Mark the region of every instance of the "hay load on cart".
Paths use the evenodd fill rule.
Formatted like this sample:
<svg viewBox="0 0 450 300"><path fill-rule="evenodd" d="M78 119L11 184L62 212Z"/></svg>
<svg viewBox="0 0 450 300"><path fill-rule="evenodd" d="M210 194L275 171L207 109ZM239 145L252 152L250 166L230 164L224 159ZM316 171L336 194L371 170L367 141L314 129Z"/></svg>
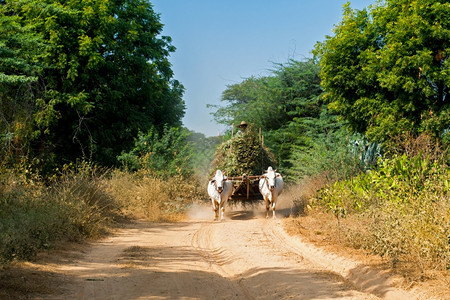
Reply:
<svg viewBox="0 0 450 300"><path fill-rule="evenodd" d="M275 157L265 145L264 147L263 138L260 133L257 133L252 126L243 122L238 126L240 130L237 134L233 135L230 139L223 142L216 151L214 160L212 164L212 168L211 173L215 172L215 170L220 169L233 181L233 192L231 198L232 201L249 202L263 200L259 191L258 184L260 177L268 166L276 166L276 162Z"/></svg>

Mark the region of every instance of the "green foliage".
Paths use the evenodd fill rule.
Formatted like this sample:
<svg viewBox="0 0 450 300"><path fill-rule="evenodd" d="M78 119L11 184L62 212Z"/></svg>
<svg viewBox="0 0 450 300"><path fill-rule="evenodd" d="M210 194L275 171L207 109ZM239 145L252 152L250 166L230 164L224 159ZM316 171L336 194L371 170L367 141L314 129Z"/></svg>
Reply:
<svg viewBox="0 0 450 300"><path fill-rule="evenodd" d="M369 171L373 167L377 165L378 161L382 156L382 149L380 144L373 142L369 142L365 137L357 136L352 143L352 147L351 152L354 157L358 159L362 171L365 172Z"/></svg>
<svg viewBox="0 0 450 300"><path fill-rule="evenodd" d="M195 174L200 177L206 181L209 179L208 176L211 169L211 165L214 158L214 154L217 148L222 141L222 137L205 137L205 135L201 133L191 132L188 138L188 140L193 150L192 164L191 168L193 169Z"/></svg>
<svg viewBox="0 0 450 300"><path fill-rule="evenodd" d="M135 171L142 168L150 170L154 174L159 177L169 177L179 174L185 176L193 175L192 163L193 153L193 149L191 145L188 141L190 134L188 130L184 128L174 127L165 127L162 135L160 136L156 129L152 128L147 134L139 133L133 149L127 153L124 152L118 159L128 170Z"/></svg>
<svg viewBox="0 0 450 300"><path fill-rule="evenodd" d="M289 176L298 182L307 177L311 177L320 175L325 176L326 182L333 182L337 180L347 179L361 172L362 165L357 153L355 153L351 141L351 137L345 129L340 131L331 133L325 136L319 137L312 142L310 147L299 147L293 150L291 158L292 162L292 166L289 170Z"/></svg>
<svg viewBox="0 0 450 300"><path fill-rule="evenodd" d="M416 134L425 131L437 138L447 140L450 123L449 85L450 81L448 59L450 35L450 6L448 1L422 0L390 0L380 2L369 10L352 10L348 4L344 8L343 20L334 29L334 35L327 37L325 41L316 45L314 53L320 60L322 84L325 90L325 97L331 108L348 121L353 130L366 135L371 141L386 142L391 137L410 131Z"/></svg>
<svg viewBox="0 0 450 300"><path fill-rule="evenodd" d="M243 120L257 128L262 127L264 120L261 115L268 115L268 112L272 112L268 118L276 118L277 114L279 111L276 105L274 105L274 109L270 109L270 105L273 100L272 92L270 86L272 82L271 78L265 77L257 78L252 76L252 77L245 79L242 83L227 86L227 89L223 92L221 101L230 103L226 106L208 105L209 108L217 109L213 114L215 121L220 124L231 126L233 123L237 125Z"/></svg>
<svg viewBox="0 0 450 300"><path fill-rule="evenodd" d="M439 154L427 152L425 147L410 156L405 154L395 155L391 158L385 158L376 169L347 180L339 181L320 190L316 197L317 202L334 214L340 214L341 218L349 214L356 214L365 216L369 221L368 230L371 236L367 237L362 246L371 250L375 253L388 256L394 263L404 259L410 259L421 264L420 268L434 267L443 270L450 268L450 263L448 238L450 231L450 204L449 190L450 174L446 159L447 153L443 151Z"/></svg>
<svg viewBox="0 0 450 300"><path fill-rule="evenodd" d="M5 34L0 35L0 83L3 87L7 87L8 85L15 86L23 84L28 85L37 82L38 78L37 76L43 66L37 61L42 58L39 53L43 50L44 45L40 36L34 32L34 26L31 24L27 26L22 26L20 17L13 14L10 8L6 5L2 5L0 8L1 19L0 17L0 27ZM2 89L3 95L7 94L5 89Z"/></svg>
<svg viewBox="0 0 450 300"><path fill-rule="evenodd" d="M22 27L21 19L10 10L7 5L0 5L0 123L0 158L12 162L27 154L38 131L34 124L35 99L41 96L42 84L39 80L39 75L44 67L42 53L45 48L41 36L35 33L33 23Z"/></svg>
<svg viewBox="0 0 450 300"><path fill-rule="evenodd" d="M171 44L171 37L159 36L163 26L149 1L140 0L96 0L92 1L22 0L18 1L8 1L0 7L0 45L6 45L0 66L1 81L9 83L0 93L3 114L12 116L11 124L0 126L2 134L15 133L16 143L25 144L24 140L14 127L30 127L26 134L29 149L33 150L32 156L51 157L53 153L57 162L72 161L80 157L87 157L107 165L115 165L116 157L124 150L130 150L137 133L155 127L162 133L164 124L179 126L184 113L183 86L174 79L168 57L175 49ZM22 116L17 116L17 110L4 111L4 102L19 104L27 114L25 123ZM36 84L36 77L39 83L28 98L22 99L20 91L31 91L16 83Z"/></svg>
<svg viewBox="0 0 450 300"><path fill-rule="evenodd" d="M222 101L229 103L224 106L210 106L217 109L214 115L216 121L226 125L239 124L242 119L256 128L261 128L265 143L269 146L277 158L281 169L286 169L291 166L289 158L294 147L310 147L312 138L310 133L326 132L336 127L332 116L324 112L326 109L320 96L321 92L319 73L319 66L313 60L297 61L291 60L284 64L276 64L271 76L255 78L251 77L238 84L231 85L223 92Z"/></svg>
<svg viewBox="0 0 450 300"><path fill-rule="evenodd" d="M223 107L211 105L209 106L217 110L213 114L217 122L226 125L239 124L242 119L256 128L262 128L263 131L276 130L295 118L314 116L319 112L320 107L317 106L317 97L321 92L318 64L310 60L304 61L297 61L291 60L285 64L276 64L271 76L257 78L253 77L247 78L241 83L228 86L222 95L222 101L229 104Z"/></svg>
<svg viewBox="0 0 450 300"><path fill-rule="evenodd" d="M229 176L240 176L244 174L251 175L259 175L264 173L268 166L276 167L276 161L272 153L263 145L258 136L250 125L245 131L237 134L232 138L222 143L216 151L210 174L215 173L215 170L219 169Z"/></svg>
<svg viewBox="0 0 450 300"><path fill-rule="evenodd" d="M138 138L135 139L135 146L131 151L122 153L118 159L127 170L132 171L145 170L160 178L170 178L174 176L190 177L194 175L200 178L206 179L211 168L211 164L214 158L214 153L222 138L218 137L212 137L206 138L204 134L189 131L185 128L171 128L165 127L161 136L154 127L147 134L139 133Z"/></svg>

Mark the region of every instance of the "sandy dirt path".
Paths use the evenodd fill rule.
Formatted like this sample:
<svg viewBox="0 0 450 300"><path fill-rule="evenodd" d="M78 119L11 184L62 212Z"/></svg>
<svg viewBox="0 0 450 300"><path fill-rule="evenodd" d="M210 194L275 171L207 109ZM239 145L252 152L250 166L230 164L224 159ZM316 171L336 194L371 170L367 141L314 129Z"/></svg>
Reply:
<svg viewBox="0 0 450 300"><path fill-rule="evenodd" d="M263 214L245 210L229 211L226 215L226 220L222 222L214 222L210 220L213 213L208 209L206 214L178 223L158 223L136 222L119 231L113 236L92 245L84 255L65 264L55 266L57 272L64 275L66 279L60 289L64 295L53 296L47 295L44 299L380 299L414 299L415 297L403 291L393 288L389 279L352 261L327 253L297 237L291 237L284 232L281 219L275 220L263 218Z"/></svg>

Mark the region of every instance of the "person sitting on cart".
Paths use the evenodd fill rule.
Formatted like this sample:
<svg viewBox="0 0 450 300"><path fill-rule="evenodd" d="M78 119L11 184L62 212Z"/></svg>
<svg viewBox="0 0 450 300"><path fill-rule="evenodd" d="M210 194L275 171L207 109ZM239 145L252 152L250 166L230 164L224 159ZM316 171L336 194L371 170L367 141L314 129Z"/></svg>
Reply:
<svg viewBox="0 0 450 300"><path fill-rule="evenodd" d="M248 124L244 121L242 121L237 127L241 129L241 132L238 132L237 135L238 135L245 132L247 128Z"/></svg>

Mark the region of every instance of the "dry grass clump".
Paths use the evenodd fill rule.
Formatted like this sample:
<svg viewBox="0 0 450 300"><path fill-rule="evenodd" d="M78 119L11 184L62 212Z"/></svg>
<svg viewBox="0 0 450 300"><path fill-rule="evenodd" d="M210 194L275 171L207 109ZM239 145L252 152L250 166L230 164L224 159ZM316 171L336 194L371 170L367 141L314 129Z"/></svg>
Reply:
<svg viewBox="0 0 450 300"><path fill-rule="evenodd" d="M77 241L87 238L98 236L103 232L107 223L115 217L119 211L112 197L106 192L100 175L95 174L95 170L87 164L76 170L66 171L49 184L44 184L43 180L29 171L21 171L2 168L0 174L0 238L2 242L0 246L0 263L8 262L15 259L24 260L34 257L39 250L51 247L55 242L63 240Z"/></svg>
<svg viewBox="0 0 450 300"><path fill-rule="evenodd" d="M113 172L108 181L108 190L113 196L122 209L125 214L133 216L137 218L142 218L153 221L176 221L184 218L184 211L188 207L196 200L202 199L206 197L206 188L201 185L199 180L194 175L190 178L185 178L181 175L170 177L165 180L155 177L148 171L142 170L138 172L132 173L117 171Z"/></svg>
<svg viewBox="0 0 450 300"><path fill-rule="evenodd" d="M285 192L283 192L287 198L292 200L293 204L293 216L306 216L311 208L310 203L310 199L316 195L317 191L324 187L329 181L327 178L327 174L323 173L314 176L308 177L304 177L298 184L292 185L287 187Z"/></svg>

